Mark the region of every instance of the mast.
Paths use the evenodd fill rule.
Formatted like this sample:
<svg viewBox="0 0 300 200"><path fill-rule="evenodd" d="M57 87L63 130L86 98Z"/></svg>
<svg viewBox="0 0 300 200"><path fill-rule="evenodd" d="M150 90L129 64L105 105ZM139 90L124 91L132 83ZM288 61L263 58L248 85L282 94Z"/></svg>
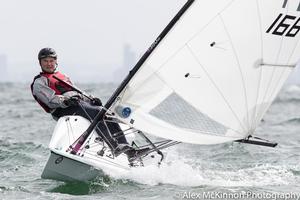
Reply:
<svg viewBox="0 0 300 200"><path fill-rule="evenodd" d="M176 15L169 23L161 33L152 44L129 73L125 79L124 79L120 85L113 94L105 105L106 110L107 109L112 105L115 100L126 86L139 69L144 63L158 45L162 40L168 33L180 18L192 4L195 1L193 0L188 0L187 2L180 10Z"/></svg>
<svg viewBox="0 0 300 200"><path fill-rule="evenodd" d="M74 148L72 152L73 153L77 153L80 147L88 137L100 120L101 121L104 117L107 109L109 109L112 105L116 99L140 68L151 54L154 50L168 33L181 17L188 9L192 4L193 4L194 0L188 0L175 16L164 29L148 49L133 68L115 91L108 101L106 103L104 107L97 115L92 122L88 128L77 141L77 143Z"/></svg>

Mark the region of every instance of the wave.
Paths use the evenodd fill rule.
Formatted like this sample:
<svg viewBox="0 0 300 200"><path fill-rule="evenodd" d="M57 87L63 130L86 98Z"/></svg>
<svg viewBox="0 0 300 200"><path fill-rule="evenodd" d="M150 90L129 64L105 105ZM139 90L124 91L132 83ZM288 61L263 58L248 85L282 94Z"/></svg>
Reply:
<svg viewBox="0 0 300 200"><path fill-rule="evenodd" d="M299 103L300 101L300 85L289 85L285 87L284 87L275 100L276 103L286 102L293 103Z"/></svg>
<svg viewBox="0 0 300 200"><path fill-rule="evenodd" d="M43 155L40 154L48 155L48 150L40 144L36 144L32 142L12 142L1 140L0 141L0 146L2 147L0 151L0 165L3 169L4 166L7 170L16 169L21 165L23 166L26 165L30 165L35 162L39 162L40 160L45 159Z"/></svg>
<svg viewBox="0 0 300 200"><path fill-rule="evenodd" d="M295 104L300 103L300 97L293 97L286 95L284 96L280 96L275 99L274 103L288 103Z"/></svg>
<svg viewBox="0 0 300 200"><path fill-rule="evenodd" d="M285 87L284 90L288 92L295 93L300 93L300 85L289 85Z"/></svg>
<svg viewBox="0 0 300 200"><path fill-rule="evenodd" d="M295 125L299 124L300 126L300 117L294 117L296 118L292 118L275 124L273 125L286 125L290 124Z"/></svg>
<svg viewBox="0 0 300 200"><path fill-rule="evenodd" d="M209 186L234 187L269 186L288 185L296 179L296 178L292 170L287 166L279 166L267 164L253 166L253 167L242 168L237 170L225 166L222 168L210 169L206 169L205 166L193 166L182 160L176 160L171 163L161 165L160 167L152 166L134 169L126 174L118 175L110 175L115 178L128 179L132 180L138 183L145 184L153 186L163 184L168 184L187 187Z"/></svg>

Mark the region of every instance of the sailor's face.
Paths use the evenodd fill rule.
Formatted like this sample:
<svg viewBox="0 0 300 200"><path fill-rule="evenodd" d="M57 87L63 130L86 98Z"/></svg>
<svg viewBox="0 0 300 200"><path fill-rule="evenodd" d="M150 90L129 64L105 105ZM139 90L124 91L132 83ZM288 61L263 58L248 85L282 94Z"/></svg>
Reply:
<svg viewBox="0 0 300 200"><path fill-rule="evenodd" d="M46 58L41 59L41 62L40 63L43 71L49 73L53 73L55 71L56 67L56 59L50 57L46 57Z"/></svg>

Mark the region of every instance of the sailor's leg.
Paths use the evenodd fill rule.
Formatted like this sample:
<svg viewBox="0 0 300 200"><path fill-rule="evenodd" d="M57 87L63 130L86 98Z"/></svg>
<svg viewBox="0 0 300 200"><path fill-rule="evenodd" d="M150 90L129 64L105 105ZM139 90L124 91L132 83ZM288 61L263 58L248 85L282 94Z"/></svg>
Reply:
<svg viewBox="0 0 300 200"><path fill-rule="evenodd" d="M115 156L117 156L125 152L125 153L130 150L132 150L132 147L128 145L128 144L125 137L118 124L116 124L117 126L111 124L109 125L103 121L99 122L96 128L96 132L97 130L101 130L101 134L105 137L103 138L104 140L110 148ZM121 131L121 135L122 133L124 138L123 140L117 140L111 136L111 134L115 133L111 131ZM108 141L106 140L104 139L106 138L108 138Z"/></svg>
<svg viewBox="0 0 300 200"><path fill-rule="evenodd" d="M111 149L115 149L118 145L118 143L112 136L110 132L106 126L105 125L103 121L100 121L97 125L95 129L96 131L102 138ZM93 106L88 103L84 102L81 101L79 106L81 108L78 114L92 121L100 111L100 108L96 106Z"/></svg>
<svg viewBox="0 0 300 200"><path fill-rule="evenodd" d="M105 142L110 148L113 152L115 156L117 156L122 153L132 149L125 140L126 143L119 144L115 138L111 135L112 131L120 131L122 132L118 124L117 125L117 126L114 125L110 125L111 128L111 126L114 128L111 130L110 129L109 127L104 121L99 121L99 122L96 127L96 131L102 138ZM84 102L83 102L78 105L82 108L81 109L86 115L90 120L94 119L99 112L100 110L101 109L97 106L93 106L88 103Z"/></svg>
<svg viewBox="0 0 300 200"><path fill-rule="evenodd" d="M128 143L124 134L118 123L114 122L109 122L111 121L107 122L106 123L111 133L116 140L117 138L118 143L121 144L128 144Z"/></svg>
<svg viewBox="0 0 300 200"><path fill-rule="evenodd" d="M81 103L77 106L71 106L66 108L60 109L56 112L55 111L54 117L58 118L67 115L78 115L83 117L91 121L95 118L98 113L99 113L100 109L99 107L90 105L89 103L82 101L79 102ZM97 125L95 129L98 134L105 142L114 153L116 157L117 156L121 153L131 149L129 145L125 144L121 144L119 145L116 139L114 139L110 133L108 126L105 125L104 121L100 121ZM117 127L113 126L113 129L117 129Z"/></svg>

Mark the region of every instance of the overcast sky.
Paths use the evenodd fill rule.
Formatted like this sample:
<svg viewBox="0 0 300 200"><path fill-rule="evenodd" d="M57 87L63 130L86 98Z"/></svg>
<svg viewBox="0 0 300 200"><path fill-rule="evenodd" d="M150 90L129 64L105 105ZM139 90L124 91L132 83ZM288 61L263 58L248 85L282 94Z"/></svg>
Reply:
<svg viewBox="0 0 300 200"><path fill-rule="evenodd" d="M115 78L116 70L125 73L127 69L120 70L124 64L123 51L125 46L129 46L131 51L136 54L134 64L151 44L166 25L187 0L110 0L106 1L102 0L53 0L49 1L41 0L0 0L0 55L4 53L7 57L7 75L5 75L5 79L30 82L33 76L39 72L39 67L37 59L37 55L39 50L44 47L52 47L58 52L59 60L60 70L68 74L72 78L74 82L91 82L113 81ZM296 75L293 75L293 81L299 79Z"/></svg>
<svg viewBox="0 0 300 200"><path fill-rule="evenodd" d="M49 1L41 0L0 0L0 54L5 54L7 56L9 79L20 80L21 74L25 74L25 80L30 81L36 72L38 74L39 68L37 57L38 51L44 47L52 47L57 51L59 58L60 70L65 72L78 82L89 78L94 81L99 77L99 81L103 80L107 81L113 79L113 72L123 66L123 49L125 44L129 45L131 49L136 55L136 60L147 49L170 20L177 12L185 2L185 0L112 0L107 1L99 0L53 0Z"/></svg>

